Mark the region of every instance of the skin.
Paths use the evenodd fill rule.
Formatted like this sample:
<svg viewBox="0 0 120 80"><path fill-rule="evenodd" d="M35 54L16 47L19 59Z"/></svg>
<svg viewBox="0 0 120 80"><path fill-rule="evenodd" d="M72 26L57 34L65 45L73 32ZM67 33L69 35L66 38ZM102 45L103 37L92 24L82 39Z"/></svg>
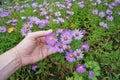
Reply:
<svg viewBox="0 0 120 80"><path fill-rule="evenodd" d="M52 33L52 30L47 30L49 31L41 31L29 33L19 44L10 50L6 52L1 55L0 56L0 76L1 74L0 80L5 80L17 70L22 67L27 65L35 63L41 60L54 53L56 53L51 51L47 48L47 46L45 38L47 34Z"/></svg>

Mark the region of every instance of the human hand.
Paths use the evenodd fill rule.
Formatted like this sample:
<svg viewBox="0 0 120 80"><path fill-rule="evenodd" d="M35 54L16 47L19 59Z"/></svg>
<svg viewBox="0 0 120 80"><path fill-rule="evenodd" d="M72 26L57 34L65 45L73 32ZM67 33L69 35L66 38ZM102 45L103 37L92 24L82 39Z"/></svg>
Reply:
<svg viewBox="0 0 120 80"><path fill-rule="evenodd" d="M45 39L46 35L52 32L52 30L47 30L49 31L41 31L29 33L15 48L14 49L16 52L16 54L19 58L20 57L21 62L21 66L26 66L24 65L32 64L39 61L43 59L49 55L55 53L55 52L50 51L47 47L46 40Z"/></svg>

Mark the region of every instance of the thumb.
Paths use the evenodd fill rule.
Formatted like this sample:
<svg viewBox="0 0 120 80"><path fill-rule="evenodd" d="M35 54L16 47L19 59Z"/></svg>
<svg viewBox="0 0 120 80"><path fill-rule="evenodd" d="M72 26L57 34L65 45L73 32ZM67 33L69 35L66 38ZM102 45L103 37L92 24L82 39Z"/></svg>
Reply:
<svg viewBox="0 0 120 80"><path fill-rule="evenodd" d="M40 31L29 33L28 36L32 38L37 38L42 36L46 36L48 34L52 33L52 29L45 31Z"/></svg>

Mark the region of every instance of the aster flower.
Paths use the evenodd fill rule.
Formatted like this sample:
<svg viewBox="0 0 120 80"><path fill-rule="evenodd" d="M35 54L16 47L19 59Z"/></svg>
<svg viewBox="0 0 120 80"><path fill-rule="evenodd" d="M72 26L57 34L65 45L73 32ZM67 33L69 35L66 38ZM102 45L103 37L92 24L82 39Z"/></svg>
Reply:
<svg viewBox="0 0 120 80"><path fill-rule="evenodd" d="M32 8L37 8L37 3L32 3Z"/></svg>
<svg viewBox="0 0 120 80"><path fill-rule="evenodd" d="M103 27L107 29L109 29L109 27L107 23L104 23Z"/></svg>
<svg viewBox="0 0 120 80"><path fill-rule="evenodd" d="M74 53L74 55L77 59L78 60L83 58L84 54L81 53L83 52L79 49L75 50L77 51L74 51L73 55Z"/></svg>
<svg viewBox="0 0 120 80"><path fill-rule="evenodd" d="M15 11L19 11L20 9L20 7L19 6L15 6L14 9Z"/></svg>
<svg viewBox="0 0 120 80"><path fill-rule="evenodd" d="M56 32L57 35L61 35L63 31L64 30L60 28L60 30L59 28Z"/></svg>
<svg viewBox="0 0 120 80"><path fill-rule="evenodd" d="M88 74L88 78L93 78L94 76L94 72L93 71L89 71Z"/></svg>
<svg viewBox="0 0 120 80"><path fill-rule="evenodd" d="M108 6L109 9L113 9L114 8L110 3Z"/></svg>
<svg viewBox="0 0 120 80"><path fill-rule="evenodd" d="M94 9L92 10L92 14L93 14L97 15L98 13L98 9Z"/></svg>
<svg viewBox="0 0 120 80"><path fill-rule="evenodd" d="M66 16L66 19L69 20L71 18L68 16Z"/></svg>
<svg viewBox="0 0 120 80"><path fill-rule="evenodd" d="M43 28L47 25L49 21L47 20L40 20L39 23L39 28Z"/></svg>
<svg viewBox="0 0 120 80"><path fill-rule="evenodd" d="M61 13L60 12L55 12L55 16L59 16L57 17L61 16Z"/></svg>
<svg viewBox="0 0 120 80"><path fill-rule="evenodd" d="M114 17L113 19L113 16L108 16L107 15L106 20L111 21L113 21Z"/></svg>
<svg viewBox="0 0 120 80"><path fill-rule="evenodd" d="M29 29L33 27L33 25L29 23L25 24L22 26L27 29Z"/></svg>
<svg viewBox="0 0 120 80"><path fill-rule="evenodd" d="M110 9L106 10L106 14L111 15L113 13L112 10L108 10Z"/></svg>
<svg viewBox="0 0 120 80"><path fill-rule="evenodd" d="M104 26L105 23L104 22L100 22L99 25L100 26Z"/></svg>
<svg viewBox="0 0 120 80"><path fill-rule="evenodd" d="M63 51L68 47L66 45L61 43L62 42L58 42L56 45L58 46L56 48L59 53L65 52Z"/></svg>
<svg viewBox="0 0 120 80"><path fill-rule="evenodd" d="M97 3L100 4L103 2L100 0L96 0Z"/></svg>
<svg viewBox="0 0 120 80"><path fill-rule="evenodd" d="M8 12L2 12L1 14L0 12L0 17L4 18L5 17L9 17L10 15L10 13Z"/></svg>
<svg viewBox="0 0 120 80"><path fill-rule="evenodd" d="M0 33L5 33L6 31L6 27L4 26L0 26Z"/></svg>
<svg viewBox="0 0 120 80"><path fill-rule="evenodd" d="M72 51L68 52L66 54L66 60L69 62L75 62L76 61Z"/></svg>
<svg viewBox="0 0 120 80"><path fill-rule="evenodd" d="M52 33L51 33L47 35L46 38L46 42L49 44L56 43L57 41L57 40L56 36Z"/></svg>
<svg viewBox="0 0 120 80"><path fill-rule="evenodd" d="M56 20L58 24L60 23L64 23L64 19L62 18L57 18L57 20Z"/></svg>
<svg viewBox="0 0 120 80"><path fill-rule="evenodd" d="M78 66L77 64L76 71L81 74L85 72L86 70L86 66L83 64L79 64Z"/></svg>
<svg viewBox="0 0 120 80"><path fill-rule="evenodd" d="M73 31L73 37L77 40L81 40L79 39L83 38L83 34L82 31L80 31L76 29Z"/></svg>
<svg viewBox="0 0 120 80"><path fill-rule="evenodd" d="M40 20L39 18L35 17L28 17L28 22L32 24L39 24Z"/></svg>
<svg viewBox="0 0 120 80"><path fill-rule="evenodd" d="M70 15L74 15L74 12L67 10L66 13Z"/></svg>
<svg viewBox="0 0 120 80"><path fill-rule="evenodd" d="M84 35L88 32L86 30L81 30L82 34Z"/></svg>
<svg viewBox="0 0 120 80"><path fill-rule="evenodd" d="M53 43L49 43L48 45L48 49L52 51L57 51L57 44L56 46L57 42Z"/></svg>
<svg viewBox="0 0 120 80"><path fill-rule="evenodd" d="M105 17L105 13L103 12L99 12L99 15L101 18Z"/></svg>
<svg viewBox="0 0 120 80"><path fill-rule="evenodd" d="M117 4L120 4L120 0L115 0L116 5Z"/></svg>
<svg viewBox="0 0 120 80"><path fill-rule="evenodd" d="M33 66L32 64L32 70L35 71L37 70L38 66L34 64Z"/></svg>
<svg viewBox="0 0 120 80"><path fill-rule="evenodd" d="M63 31L63 33L61 35L61 41L63 44L67 44L71 43L72 39L71 31L65 30L67 31Z"/></svg>
<svg viewBox="0 0 120 80"><path fill-rule="evenodd" d="M27 34L31 32L31 30L27 28L23 27L21 30L22 37L23 36L27 36Z"/></svg>
<svg viewBox="0 0 120 80"><path fill-rule="evenodd" d="M81 49L87 51L89 51L90 47L87 43L83 42L81 46Z"/></svg>
<svg viewBox="0 0 120 80"><path fill-rule="evenodd" d="M82 2L78 2L78 4L80 8L84 8L84 1L80 1Z"/></svg>

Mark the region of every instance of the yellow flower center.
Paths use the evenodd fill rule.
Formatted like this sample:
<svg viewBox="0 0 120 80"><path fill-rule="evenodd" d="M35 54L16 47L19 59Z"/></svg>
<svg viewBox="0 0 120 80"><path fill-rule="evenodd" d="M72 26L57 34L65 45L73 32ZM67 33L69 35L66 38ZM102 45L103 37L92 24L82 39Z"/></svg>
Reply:
<svg viewBox="0 0 120 80"><path fill-rule="evenodd" d="M63 48L62 44L61 46L60 44L59 48Z"/></svg>
<svg viewBox="0 0 120 80"><path fill-rule="evenodd" d="M79 33L76 33L75 36L79 36Z"/></svg>
<svg viewBox="0 0 120 80"><path fill-rule="evenodd" d="M52 41L53 39L53 37L50 37L49 40Z"/></svg>
<svg viewBox="0 0 120 80"><path fill-rule="evenodd" d="M31 27L27 25L26 27L27 29Z"/></svg>
<svg viewBox="0 0 120 80"><path fill-rule="evenodd" d="M69 57L72 58L73 56L74 55L70 54Z"/></svg>
<svg viewBox="0 0 120 80"><path fill-rule="evenodd" d="M78 68L82 69L84 67L81 66Z"/></svg>
<svg viewBox="0 0 120 80"><path fill-rule="evenodd" d="M51 44L52 47L56 46L54 45L56 44Z"/></svg>
<svg viewBox="0 0 120 80"><path fill-rule="evenodd" d="M66 37L65 35L64 40L67 41L68 39L67 35Z"/></svg>

